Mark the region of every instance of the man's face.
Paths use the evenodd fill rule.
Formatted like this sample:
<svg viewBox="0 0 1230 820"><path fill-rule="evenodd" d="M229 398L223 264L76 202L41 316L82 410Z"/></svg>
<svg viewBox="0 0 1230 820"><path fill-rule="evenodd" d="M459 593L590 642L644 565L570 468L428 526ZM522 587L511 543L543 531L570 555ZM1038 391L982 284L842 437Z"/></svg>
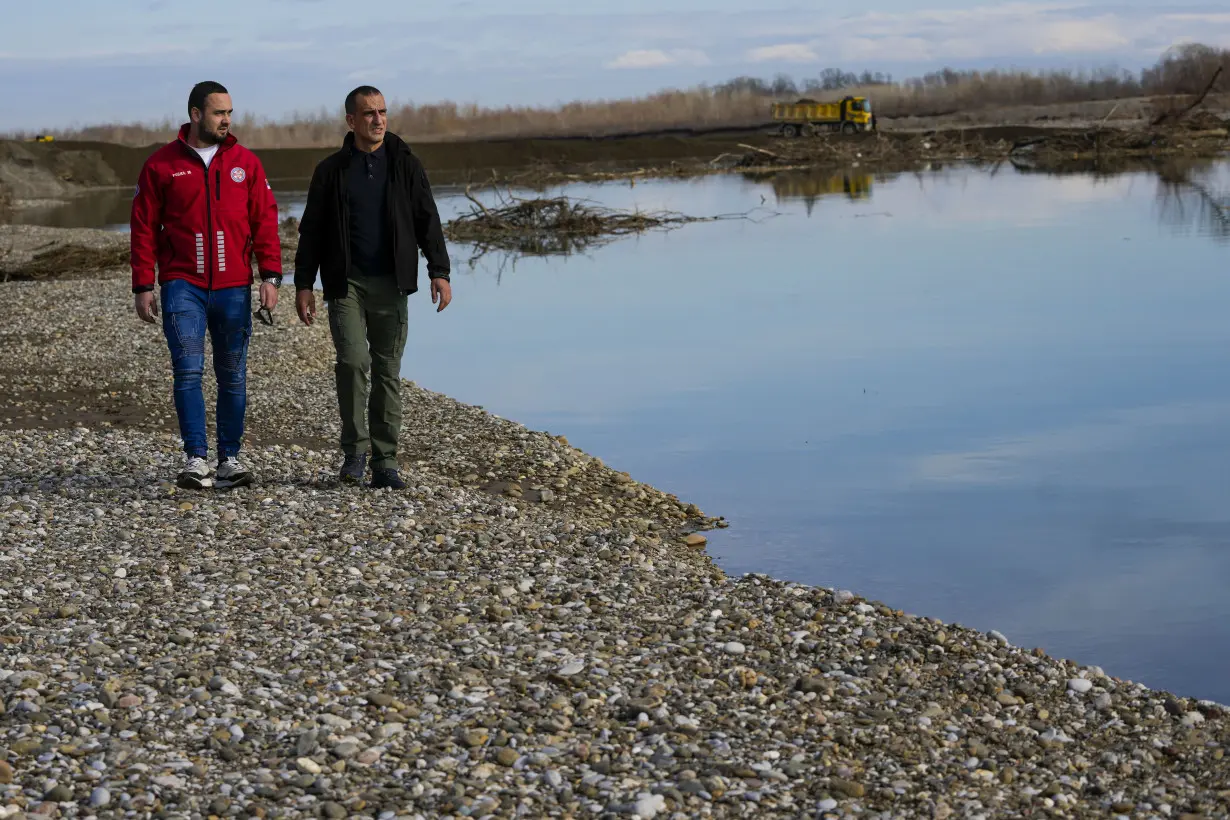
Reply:
<svg viewBox="0 0 1230 820"><path fill-rule="evenodd" d="M348 114L346 118L348 124L355 133L356 137L370 143L381 143L385 134L387 123L387 111L384 96L378 95L356 97L356 112L352 115Z"/></svg>
<svg viewBox="0 0 1230 820"><path fill-rule="evenodd" d="M197 123L199 136L202 142L213 144L221 143L227 137L233 111L230 94L215 93L209 95L205 98L203 110L194 109L192 113L193 121Z"/></svg>

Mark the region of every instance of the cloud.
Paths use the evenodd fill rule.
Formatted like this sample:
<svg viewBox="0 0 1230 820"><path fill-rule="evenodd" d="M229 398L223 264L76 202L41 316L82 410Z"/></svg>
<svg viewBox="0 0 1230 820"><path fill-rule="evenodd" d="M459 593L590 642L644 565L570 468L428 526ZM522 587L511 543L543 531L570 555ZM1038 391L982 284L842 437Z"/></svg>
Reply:
<svg viewBox="0 0 1230 820"><path fill-rule="evenodd" d="M1073 423L1069 426L1043 430L989 443L980 449L932 454L919 458L913 468L913 478L921 481L981 484L1034 481L1039 473L1062 473L1069 482L1077 483L1080 463L1095 456L1101 458L1138 443L1162 440L1167 430L1188 431L1201 426L1214 427L1223 421L1230 406L1222 402L1177 402L1173 404L1116 410L1101 419ZM1097 475L1097 481L1104 484L1107 476Z"/></svg>
<svg viewBox="0 0 1230 820"><path fill-rule="evenodd" d="M812 63L820 61L818 55L807 45L800 43L788 43L776 45L759 47L747 51L747 59L752 62L773 62Z"/></svg>
<svg viewBox="0 0 1230 820"><path fill-rule="evenodd" d="M710 63L707 55L702 51L694 49L675 49L671 50L651 49L627 51L605 65L609 68L620 69L636 69L653 68L684 64L691 65L704 65Z"/></svg>
<svg viewBox="0 0 1230 820"><path fill-rule="evenodd" d="M1088 3L1037 3L1020 2L952 9L925 9L896 13L878 11L841 17L820 10L793 15L768 12L741 25L726 21L742 41L740 51L750 63L806 63L819 54L826 65L841 66L893 67L908 64L951 65L961 63L1016 63L1031 58L1114 59L1149 62L1172 44L1194 39L1214 45L1230 42L1230 14L1192 9L1108 8ZM1204 27L1193 37L1192 27Z"/></svg>
<svg viewBox="0 0 1230 820"><path fill-rule="evenodd" d="M1112 15L1104 15L1090 20L1068 20L1047 24L1041 29L1033 47L1034 53L1085 52L1099 52L1128 47L1131 41L1121 30L1119 21Z"/></svg>

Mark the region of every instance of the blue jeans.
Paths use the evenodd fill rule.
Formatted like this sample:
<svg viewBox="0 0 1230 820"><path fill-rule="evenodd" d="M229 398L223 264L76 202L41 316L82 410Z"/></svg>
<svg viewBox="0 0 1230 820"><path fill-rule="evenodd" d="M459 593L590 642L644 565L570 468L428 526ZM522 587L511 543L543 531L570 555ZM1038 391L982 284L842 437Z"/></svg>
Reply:
<svg viewBox="0 0 1230 820"><path fill-rule="evenodd" d="M161 286L163 326L171 356L174 380L174 400L185 453L189 456L207 457L205 407L201 385L205 356L205 336L207 329L213 346L213 363L217 386L216 416L219 460L239 454L246 409L246 374L248 345L252 327L251 290L245 286L208 291L183 280L172 280Z"/></svg>

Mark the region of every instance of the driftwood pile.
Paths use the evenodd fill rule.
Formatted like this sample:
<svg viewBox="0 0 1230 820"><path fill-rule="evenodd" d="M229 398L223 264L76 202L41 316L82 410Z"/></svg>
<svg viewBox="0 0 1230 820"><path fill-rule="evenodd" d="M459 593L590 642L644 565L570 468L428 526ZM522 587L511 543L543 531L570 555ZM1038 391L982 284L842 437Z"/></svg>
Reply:
<svg viewBox="0 0 1230 820"><path fill-rule="evenodd" d="M622 236L678 227L684 224L734 218L746 218L746 213L701 217L690 216L670 211L622 211L562 196L522 198L507 192L496 192L498 204L485 205L467 188L465 195L472 202L470 211L450 220L444 227L446 238L471 246L477 251L475 258L494 251L517 256L568 255L600 246Z"/></svg>

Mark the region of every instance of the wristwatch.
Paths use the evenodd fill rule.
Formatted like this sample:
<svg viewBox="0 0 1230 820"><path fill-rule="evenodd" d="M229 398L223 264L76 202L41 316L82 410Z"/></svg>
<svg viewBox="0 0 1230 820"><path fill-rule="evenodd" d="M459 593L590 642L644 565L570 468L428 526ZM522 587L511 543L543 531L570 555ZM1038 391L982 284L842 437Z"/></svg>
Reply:
<svg viewBox="0 0 1230 820"><path fill-rule="evenodd" d="M262 277L262 283L272 283L276 288L280 288L283 276L280 274Z"/></svg>

